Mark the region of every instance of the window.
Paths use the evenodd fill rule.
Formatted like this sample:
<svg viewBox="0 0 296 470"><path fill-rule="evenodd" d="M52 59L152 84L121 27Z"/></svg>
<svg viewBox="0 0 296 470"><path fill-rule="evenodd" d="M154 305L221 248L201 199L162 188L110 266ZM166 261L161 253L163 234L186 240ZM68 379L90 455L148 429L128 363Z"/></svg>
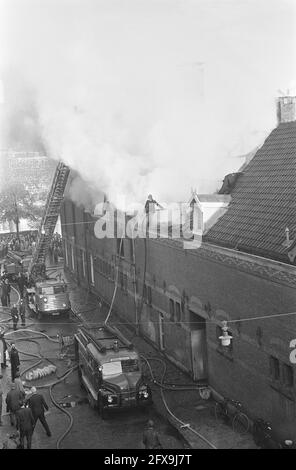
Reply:
<svg viewBox="0 0 296 470"><path fill-rule="evenodd" d="M280 376L280 367L279 360L276 358L272 356L270 356L270 374L273 380L279 380Z"/></svg>
<svg viewBox="0 0 296 470"><path fill-rule="evenodd" d="M83 275L85 278L86 274L86 265L85 254L84 250L81 250L82 254L82 269Z"/></svg>
<svg viewBox="0 0 296 470"><path fill-rule="evenodd" d="M90 253L90 269L91 279L91 283L93 286L95 282L94 277L94 270L93 257Z"/></svg>
<svg viewBox="0 0 296 470"><path fill-rule="evenodd" d="M41 291L40 293L44 295L51 295L63 293L67 291L67 286L65 285L61 285L57 286L51 286L43 287L39 290Z"/></svg>
<svg viewBox="0 0 296 470"><path fill-rule="evenodd" d="M173 322L175 318L175 311L174 302L171 298L169 301L169 306L170 320Z"/></svg>
<svg viewBox="0 0 296 470"><path fill-rule="evenodd" d="M176 308L176 322L179 323L181 322L181 306L179 302L176 302L175 306Z"/></svg>
<svg viewBox="0 0 296 470"><path fill-rule="evenodd" d="M283 383L287 386L292 387L294 383L294 377L293 370L292 366L291 366L287 364L283 364L283 370L282 368L283 374Z"/></svg>
<svg viewBox="0 0 296 470"><path fill-rule="evenodd" d="M139 364L137 359L126 359L128 360L123 360L121 361L122 371L124 373L134 372L138 372L140 370L139 368Z"/></svg>

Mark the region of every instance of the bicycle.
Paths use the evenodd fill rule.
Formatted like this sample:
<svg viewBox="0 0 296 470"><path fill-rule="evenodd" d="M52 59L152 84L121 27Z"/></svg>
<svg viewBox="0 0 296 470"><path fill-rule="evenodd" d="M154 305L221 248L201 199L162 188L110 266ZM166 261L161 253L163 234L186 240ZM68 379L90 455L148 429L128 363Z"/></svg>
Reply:
<svg viewBox="0 0 296 470"><path fill-rule="evenodd" d="M215 412L216 420L218 421L222 419L227 424L231 423L233 430L242 434L248 432L250 427L250 422L248 417L243 411L243 407L241 402L227 398L224 398L222 402L216 402L215 408ZM229 405L236 409L232 414L229 409Z"/></svg>

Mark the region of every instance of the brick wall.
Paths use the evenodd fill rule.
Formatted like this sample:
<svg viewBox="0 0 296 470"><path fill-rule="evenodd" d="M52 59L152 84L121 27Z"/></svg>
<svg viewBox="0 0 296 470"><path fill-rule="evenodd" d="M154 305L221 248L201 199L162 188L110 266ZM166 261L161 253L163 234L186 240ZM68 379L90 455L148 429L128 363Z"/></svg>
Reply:
<svg viewBox="0 0 296 470"><path fill-rule="evenodd" d="M221 347L217 335L217 325L223 319L236 320L296 311L296 290L284 284L272 281L199 255L198 250L186 250L171 241L147 240L146 277L146 287L151 289L150 301L141 302L145 259L145 240L137 239L134 244L136 265L137 309L141 324L141 333L160 347L159 315L163 314L165 353L192 376L191 332L195 327L193 322L206 319L208 382L221 393L232 398L242 401L252 415L275 421L282 419L295 419L295 387L282 385L283 364L291 365L296 376L295 366L289 363L289 341L296 337L295 317L289 316L258 320L229 323L233 337L232 352ZM64 238L76 248L74 273L85 286L90 276L90 258L86 256L88 276L82 276L82 266L81 249L93 256L95 282L91 289L110 303L114 290L115 264L118 260L116 240L97 240L93 234L93 224L90 216L66 200L63 207L62 221L71 225L62 225ZM135 325L136 315L131 240L124 239L124 258L120 264L121 276L114 305L125 321ZM272 380L270 372L270 355L280 360L281 380ZM181 322L171 317L169 299L182 305Z"/></svg>

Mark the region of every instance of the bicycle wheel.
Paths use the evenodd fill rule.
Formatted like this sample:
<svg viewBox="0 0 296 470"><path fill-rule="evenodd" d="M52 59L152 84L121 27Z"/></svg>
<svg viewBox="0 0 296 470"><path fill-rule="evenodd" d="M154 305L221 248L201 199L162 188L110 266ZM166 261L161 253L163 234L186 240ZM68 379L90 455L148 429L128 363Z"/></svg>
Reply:
<svg viewBox="0 0 296 470"><path fill-rule="evenodd" d="M215 416L217 421L225 420L225 411L223 405L220 404L222 403L217 402L215 406Z"/></svg>
<svg viewBox="0 0 296 470"><path fill-rule="evenodd" d="M233 429L234 431L243 434L248 432L250 425L250 423L249 419L245 413L239 412L234 415L232 423Z"/></svg>

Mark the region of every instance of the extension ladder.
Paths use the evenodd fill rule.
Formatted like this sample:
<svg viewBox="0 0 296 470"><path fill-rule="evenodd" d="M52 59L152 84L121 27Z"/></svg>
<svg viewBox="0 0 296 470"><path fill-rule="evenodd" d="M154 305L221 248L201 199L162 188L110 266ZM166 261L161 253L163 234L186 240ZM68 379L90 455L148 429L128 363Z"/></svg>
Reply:
<svg viewBox="0 0 296 470"><path fill-rule="evenodd" d="M57 166L50 191L48 195L43 216L37 237L35 249L33 253L31 262L28 269L28 273L31 274L33 270L36 271L44 269L45 261L51 242L54 232L60 211L68 176L70 171L69 167L60 162Z"/></svg>

